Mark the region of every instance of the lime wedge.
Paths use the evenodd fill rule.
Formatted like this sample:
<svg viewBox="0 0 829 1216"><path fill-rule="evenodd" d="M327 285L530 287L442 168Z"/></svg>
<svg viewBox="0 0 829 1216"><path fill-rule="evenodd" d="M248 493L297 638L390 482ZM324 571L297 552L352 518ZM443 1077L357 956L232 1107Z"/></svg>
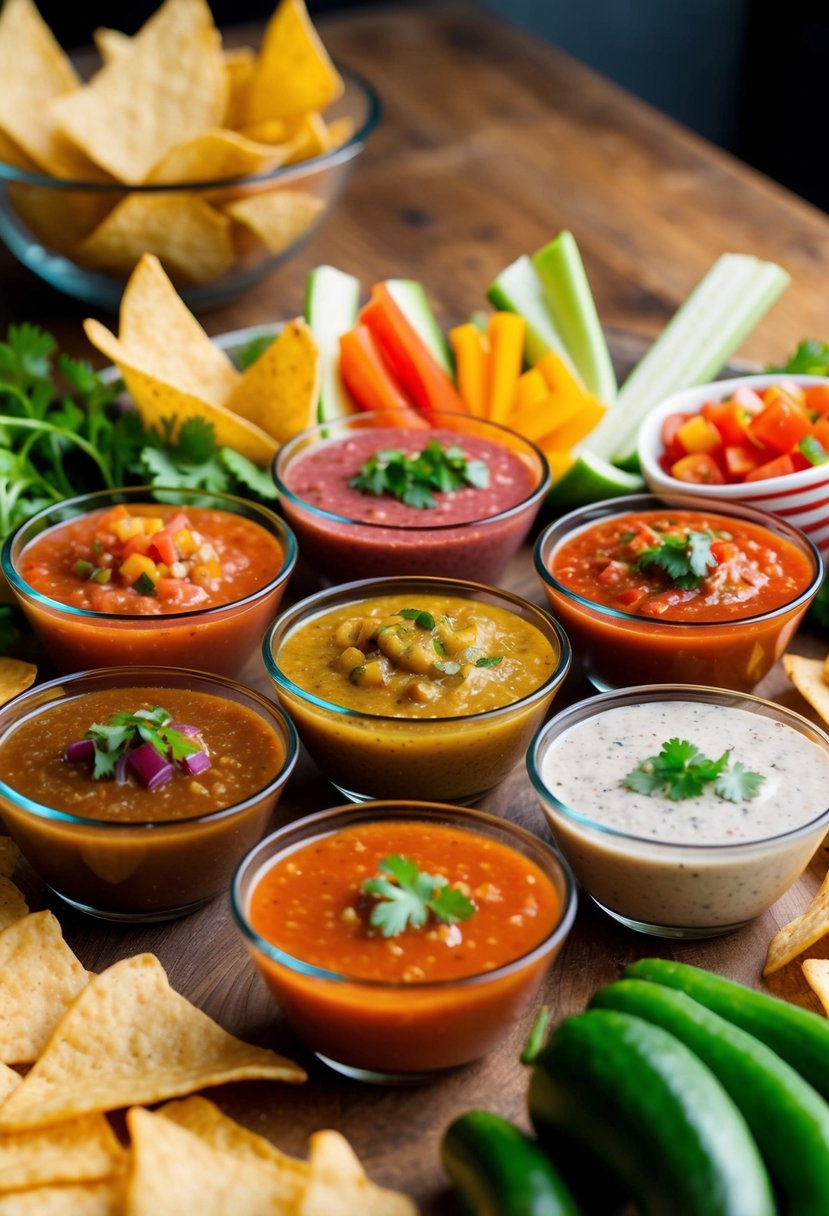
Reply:
<svg viewBox="0 0 829 1216"><path fill-rule="evenodd" d="M622 495L643 491L645 483L640 476L617 468L601 458L586 452L577 458L569 468L553 485L547 496L547 503L557 508L568 509Z"/></svg>

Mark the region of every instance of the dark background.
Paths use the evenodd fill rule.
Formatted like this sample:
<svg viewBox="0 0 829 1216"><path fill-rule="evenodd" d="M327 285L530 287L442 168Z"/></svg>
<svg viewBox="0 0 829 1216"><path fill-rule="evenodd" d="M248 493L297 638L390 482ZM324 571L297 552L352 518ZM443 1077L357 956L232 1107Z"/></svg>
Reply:
<svg viewBox="0 0 829 1216"><path fill-rule="evenodd" d="M493 9L563 48L824 209L829 211L829 172L824 140L829 76L829 0L580 0L575 6L564 0L478 0L480 5ZM65 48L87 46L96 25L111 25L132 34L158 6L159 0L129 0L116 4L93 0L68 5L65 0L41 0L39 8ZM276 0L209 0L218 25L224 26L269 17ZM312 15L351 4L356 0L308 0Z"/></svg>

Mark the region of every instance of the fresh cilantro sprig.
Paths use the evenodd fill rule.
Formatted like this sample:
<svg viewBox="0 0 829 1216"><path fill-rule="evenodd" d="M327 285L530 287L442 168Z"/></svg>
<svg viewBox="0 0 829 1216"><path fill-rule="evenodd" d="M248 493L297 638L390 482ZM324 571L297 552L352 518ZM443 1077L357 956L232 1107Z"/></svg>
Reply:
<svg viewBox="0 0 829 1216"><path fill-rule="evenodd" d="M93 742L95 749L93 777L99 779L113 776L121 756L143 742L151 744L160 754L176 763L203 749L190 738L172 726L173 716L162 707L156 706L149 710L140 710L134 713L123 711L115 712L106 723L94 723L88 730L85 737Z"/></svg>
<svg viewBox="0 0 829 1216"><path fill-rule="evenodd" d="M658 755L646 758L622 780L626 788L649 796L662 795L674 801L697 797L710 785L719 797L732 802L738 802L756 797L766 779L764 775L748 770L738 760L729 766L730 751L726 751L716 760L709 759L692 742L674 737L664 743Z"/></svg>
<svg viewBox="0 0 829 1216"><path fill-rule="evenodd" d="M468 458L457 444L444 449L437 440L431 440L421 452L410 456L397 449L382 450L369 457L348 484L363 494L379 497L387 493L409 506L421 509L431 509L438 505L433 493L445 493L467 486L486 488L489 484L489 468L483 460Z"/></svg>
<svg viewBox="0 0 829 1216"><path fill-rule="evenodd" d="M788 374L800 374L829 375L829 343L816 339L808 339L800 343L794 352L782 366L772 366L767 368L768 372Z"/></svg>
<svg viewBox="0 0 829 1216"><path fill-rule="evenodd" d="M431 914L438 922L452 924L466 920L476 912L475 904L458 889L449 885L448 881L443 875L431 875L420 870L416 863L410 859L399 855L389 855L379 863L378 869L390 877L370 878L361 883L361 892L373 897L378 901L371 910L369 921L372 926L379 929L385 938L401 935L407 927L422 928L427 922Z"/></svg>
<svg viewBox="0 0 829 1216"><path fill-rule="evenodd" d="M718 564L711 548L711 541L715 539L714 533L708 530L703 532L691 531L685 535L667 534L662 537L659 543L640 552L636 568L643 571L654 565L665 572L677 588L686 590L697 588L708 572Z"/></svg>

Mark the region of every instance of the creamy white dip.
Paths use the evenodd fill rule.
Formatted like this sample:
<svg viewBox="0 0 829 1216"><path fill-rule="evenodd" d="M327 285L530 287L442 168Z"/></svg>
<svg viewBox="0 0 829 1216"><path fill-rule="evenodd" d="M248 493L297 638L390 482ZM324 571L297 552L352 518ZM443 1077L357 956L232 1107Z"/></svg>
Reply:
<svg viewBox="0 0 829 1216"><path fill-rule="evenodd" d="M745 710L706 702L665 700L611 707L563 730L539 757L540 777L560 808L547 802L545 809L557 840L583 885L600 904L626 919L656 926L716 931L742 923L769 907L798 877L822 839L825 825L791 838L785 836L820 818L829 806L829 751L784 722ZM690 741L711 760L730 750L730 759L766 777L756 797L732 803L716 795L710 785L701 796L680 801L631 791L624 786L625 776L674 737Z"/></svg>

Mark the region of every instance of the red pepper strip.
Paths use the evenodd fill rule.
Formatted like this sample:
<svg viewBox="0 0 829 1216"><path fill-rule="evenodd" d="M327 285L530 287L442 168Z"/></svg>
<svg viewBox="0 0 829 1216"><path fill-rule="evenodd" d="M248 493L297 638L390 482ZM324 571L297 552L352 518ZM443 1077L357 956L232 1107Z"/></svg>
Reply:
<svg viewBox="0 0 829 1216"><path fill-rule="evenodd" d="M371 333L365 325L358 324L355 328L340 337L340 371L343 381L356 403L364 410L376 411L380 416L377 420L379 425L426 428L429 424L412 406L388 370Z"/></svg>
<svg viewBox="0 0 829 1216"><path fill-rule="evenodd" d="M394 375L416 405L425 410L430 409L469 414L470 410L457 391L452 381L436 361L393 299L384 282L372 287L371 301L360 311L360 322L369 328Z"/></svg>

